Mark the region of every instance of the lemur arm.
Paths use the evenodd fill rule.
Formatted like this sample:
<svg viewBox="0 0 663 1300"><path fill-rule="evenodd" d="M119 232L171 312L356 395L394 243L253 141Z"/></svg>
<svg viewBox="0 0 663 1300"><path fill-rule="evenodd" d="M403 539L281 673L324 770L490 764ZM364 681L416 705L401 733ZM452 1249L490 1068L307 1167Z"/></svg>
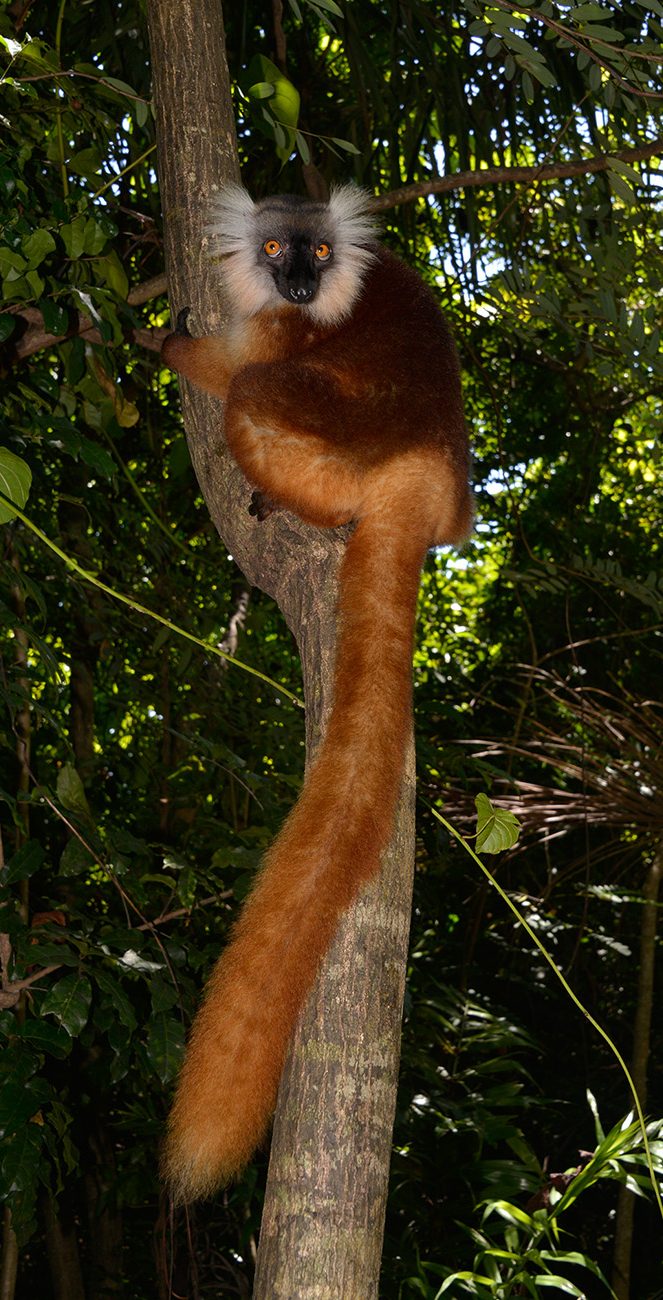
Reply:
<svg viewBox="0 0 663 1300"><path fill-rule="evenodd" d="M230 381L236 365L233 360L228 346L223 336L206 336L202 338L192 338L187 325L190 308L185 307L177 315L175 331L165 339L161 352L162 359L167 366L192 382L198 387L214 396L225 399Z"/></svg>

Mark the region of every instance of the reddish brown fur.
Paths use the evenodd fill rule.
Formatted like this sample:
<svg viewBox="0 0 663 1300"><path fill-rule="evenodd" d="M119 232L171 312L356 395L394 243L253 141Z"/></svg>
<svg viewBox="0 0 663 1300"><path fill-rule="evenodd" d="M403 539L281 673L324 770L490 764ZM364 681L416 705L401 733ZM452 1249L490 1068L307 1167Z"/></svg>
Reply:
<svg viewBox="0 0 663 1300"><path fill-rule="evenodd" d="M415 274L383 250L369 270L352 316L335 328L312 325L303 309L286 305L244 320L225 340L171 335L163 347L164 360L195 383L227 400L225 426L229 447L250 481L269 498L313 524L330 526L358 519L342 565L334 706L325 740L297 804L267 856L259 878L211 978L193 1028L169 1126L164 1166L177 1194L184 1198L208 1193L242 1167L267 1131L289 1038L341 914L376 871L391 832L410 720L412 640L420 570L429 545L463 540L471 527L467 445L455 348L431 294Z"/></svg>

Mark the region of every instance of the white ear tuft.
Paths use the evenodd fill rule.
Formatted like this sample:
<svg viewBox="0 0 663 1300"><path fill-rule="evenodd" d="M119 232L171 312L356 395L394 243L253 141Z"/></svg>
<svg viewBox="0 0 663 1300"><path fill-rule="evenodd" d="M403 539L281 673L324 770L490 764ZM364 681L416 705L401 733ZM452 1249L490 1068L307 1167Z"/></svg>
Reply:
<svg viewBox="0 0 663 1300"><path fill-rule="evenodd" d="M351 184L346 184L341 186L332 188L328 206L337 228L336 240L344 245L359 245L376 242L379 232L378 224L369 209L371 195Z"/></svg>
<svg viewBox="0 0 663 1300"><path fill-rule="evenodd" d="M223 254L238 251L246 247L247 235L251 228L255 211L255 205L249 194L241 185L234 183L227 183L213 199L210 206L210 217L208 229L213 241L216 253Z"/></svg>

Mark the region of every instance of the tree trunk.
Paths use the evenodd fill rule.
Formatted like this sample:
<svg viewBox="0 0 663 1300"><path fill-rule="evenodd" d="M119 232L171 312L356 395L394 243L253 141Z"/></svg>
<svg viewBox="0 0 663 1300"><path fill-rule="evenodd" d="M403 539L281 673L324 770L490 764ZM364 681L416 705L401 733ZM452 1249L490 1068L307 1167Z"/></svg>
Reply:
<svg viewBox="0 0 663 1300"><path fill-rule="evenodd" d="M395 834L380 878L362 897L344 923L318 981L293 1044L281 1086L259 1252L255 1300L307 1297L370 1300L377 1292L398 1066L413 857L413 763L410 755ZM173 313L189 304L191 332L218 332L225 322L219 280L208 254L205 201L225 181L238 179L238 162L219 0L148 0L166 257ZM221 404L182 383L182 404L193 464L215 525L249 580L276 598L298 642L303 664L308 760L319 740L330 704L338 566L343 552L343 533L311 529L283 512L258 525L248 514L249 486L228 455L221 436Z"/></svg>
<svg viewBox="0 0 663 1300"><path fill-rule="evenodd" d="M411 906L414 811L414 752L411 746L395 833L379 877L345 918L298 1027L281 1082L259 1246L254 1300L368 1300L378 1295L383 1232L400 1051L400 1033Z"/></svg>
<svg viewBox="0 0 663 1300"><path fill-rule="evenodd" d="M633 1038L631 1074L643 1111L646 1107L647 1091L647 1065L650 1051L654 988L655 957L660 884L663 871L663 843L655 853L647 874L643 890L643 905L640 943L638 993ZM618 1300L630 1300L630 1278L635 1202L635 1196L626 1186L619 1186L614 1247L612 1284Z"/></svg>
<svg viewBox="0 0 663 1300"><path fill-rule="evenodd" d="M75 1221L72 1216L62 1217L58 1203L48 1191L44 1196L42 1201L48 1259L54 1300L85 1300L85 1292L82 1278Z"/></svg>
<svg viewBox="0 0 663 1300"><path fill-rule="evenodd" d="M10 1208L5 1206L3 1214L3 1229L2 1258L0 1266L0 1300L14 1300L18 1268L18 1246L17 1239L12 1226L12 1217Z"/></svg>

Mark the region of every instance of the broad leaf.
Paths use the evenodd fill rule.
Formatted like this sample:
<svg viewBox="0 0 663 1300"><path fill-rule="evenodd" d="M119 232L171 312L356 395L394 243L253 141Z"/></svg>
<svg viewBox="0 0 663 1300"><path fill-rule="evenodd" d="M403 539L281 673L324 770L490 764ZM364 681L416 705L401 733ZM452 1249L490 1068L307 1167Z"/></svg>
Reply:
<svg viewBox="0 0 663 1300"><path fill-rule="evenodd" d="M60 979L48 993L41 1007L42 1015L52 1014L72 1037L76 1037L86 1025L88 1019L92 994L90 982L87 977L78 973L72 973Z"/></svg>
<svg viewBox="0 0 663 1300"><path fill-rule="evenodd" d="M21 509L25 506L29 493L32 480L32 471L25 461L6 448L0 446L0 491L12 502ZM0 523L6 523L15 517L15 512L7 501L0 499Z"/></svg>
<svg viewBox="0 0 663 1300"><path fill-rule="evenodd" d="M521 826L514 814L507 810L496 808L485 794L481 793L476 796L475 803L477 814L477 833L476 846L477 852L493 854L502 852L517 843Z"/></svg>

